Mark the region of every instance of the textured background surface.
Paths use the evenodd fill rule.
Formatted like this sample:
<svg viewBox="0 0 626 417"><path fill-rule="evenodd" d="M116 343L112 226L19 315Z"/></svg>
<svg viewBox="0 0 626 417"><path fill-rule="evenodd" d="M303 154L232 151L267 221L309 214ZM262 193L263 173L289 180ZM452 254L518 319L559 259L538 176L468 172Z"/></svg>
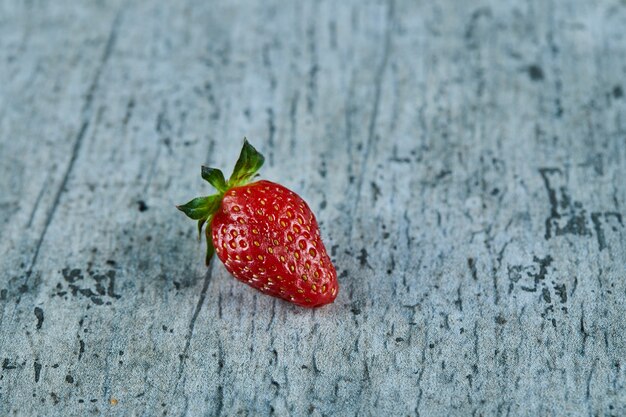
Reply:
<svg viewBox="0 0 626 417"><path fill-rule="evenodd" d="M0 1L0 415L82 416L102 412L112 415L602 415L626 415L626 1L528 1L301 1L52 2ZM209 189L198 174L202 162L231 170L245 134L267 157L264 178L279 181L302 195L315 211L340 275L341 292L335 304L314 312L258 294L230 277L219 263L206 272L193 224L173 207Z"/></svg>

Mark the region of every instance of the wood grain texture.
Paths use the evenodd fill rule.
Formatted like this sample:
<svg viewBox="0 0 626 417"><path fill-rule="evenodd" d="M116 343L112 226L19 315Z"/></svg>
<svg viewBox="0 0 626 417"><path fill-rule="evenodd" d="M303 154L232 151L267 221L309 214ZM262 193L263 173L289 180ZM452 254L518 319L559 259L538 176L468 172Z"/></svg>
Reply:
<svg viewBox="0 0 626 417"><path fill-rule="evenodd" d="M404 415L610 416L626 415L626 5L623 0L448 1L214 1L138 2L118 1L89 2L0 1L0 415L81 416L100 413L119 416ZM268 158L262 174L300 193L314 210L340 276L341 291L335 304L311 312L265 296L237 282L216 262L206 272L194 225L173 207L210 188L198 176L201 163L230 170L245 134Z"/></svg>

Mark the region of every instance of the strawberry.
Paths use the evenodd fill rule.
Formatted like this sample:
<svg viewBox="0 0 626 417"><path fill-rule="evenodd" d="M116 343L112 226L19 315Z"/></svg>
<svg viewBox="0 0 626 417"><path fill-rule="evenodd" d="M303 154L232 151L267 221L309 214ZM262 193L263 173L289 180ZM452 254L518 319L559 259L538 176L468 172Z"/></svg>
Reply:
<svg viewBox="0 0 626 417"><path fill-rule="evenodd" d="M177 207L189 217L198 221L198 231L200 235L204 227L207 244L206 263L207 267L215 253L235 278L266 294L280 298L304 307L317 307L333 302L338 293L337 274L322 242L315 216L304 200L295 193L279 184L264 180L250 182L264 163L264 157L244 139L244 145L233 172L227 182L221 170L202 166L202 177L216 188L217 193L207 197L200 197Z"/></svg>

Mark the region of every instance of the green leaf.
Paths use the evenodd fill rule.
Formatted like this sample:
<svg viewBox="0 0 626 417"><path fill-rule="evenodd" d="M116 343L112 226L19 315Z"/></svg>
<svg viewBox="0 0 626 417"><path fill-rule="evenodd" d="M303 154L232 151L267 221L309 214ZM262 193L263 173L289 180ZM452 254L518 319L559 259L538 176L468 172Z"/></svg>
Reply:
<svg viewBox="0 0 626 417"><path fill-rule="evenodd" d="M221 201L221 195L213 195L206 197L199 197L194 199L183 205L177 206L177 208L186 214L190 218L195 220L206 219L218 209Z"/></svg>
<svg viewBox="0 0 626 417"><path fill-rule="evenodd" d="M221 170L214 168L202 166L201 174L203 179L204 179L217 189L220 193L224 193L227 189L226 181L223 174Z"/></svg>
<svg viewBox="0 0 626 417"><path fill-rule="evenodd" d="M198 222L198 239L201 239L202 233L202 229L205 223L207 222L208 218L201 218Z"/></svg>
<svg viewBox="0 0 626 417"><path fill-rule="evenodd" d="M211 229L208 225L205 231L206 239L207 243L207 247L205 261L206 266L209 266L211 260L215 252L214 246L212 240L212 236Z"/></svg>
<svg viewBox="0 0 626 417"><path fill-rule="evenodd" d="M264 156L260 153L244 138L244 143L238 160L228 182L230 187L244 184L250 180L258 171L264 163Z"/></svg>

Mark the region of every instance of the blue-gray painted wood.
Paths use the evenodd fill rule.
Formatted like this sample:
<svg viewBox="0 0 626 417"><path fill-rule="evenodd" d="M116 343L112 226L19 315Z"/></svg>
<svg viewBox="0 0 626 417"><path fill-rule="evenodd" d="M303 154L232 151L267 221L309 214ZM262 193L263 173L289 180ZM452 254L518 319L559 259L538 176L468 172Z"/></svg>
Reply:
<svg viewBox="0 0 626 417"><path fill-rule="evenodd" d="M121 416L278 415L349 416L412 415L605 416L626 414L626 7L624 0L515 1L215 1L0 2L0 415L81 416L100 413ZM235 281L219 263L206 270L194 225L173 206L210 189L198 175L201 163L231 169L245 134L268 158L262 175L300 193L315 211L340 276L341 291L335 304L311 312L265 296Z"/></svg>

